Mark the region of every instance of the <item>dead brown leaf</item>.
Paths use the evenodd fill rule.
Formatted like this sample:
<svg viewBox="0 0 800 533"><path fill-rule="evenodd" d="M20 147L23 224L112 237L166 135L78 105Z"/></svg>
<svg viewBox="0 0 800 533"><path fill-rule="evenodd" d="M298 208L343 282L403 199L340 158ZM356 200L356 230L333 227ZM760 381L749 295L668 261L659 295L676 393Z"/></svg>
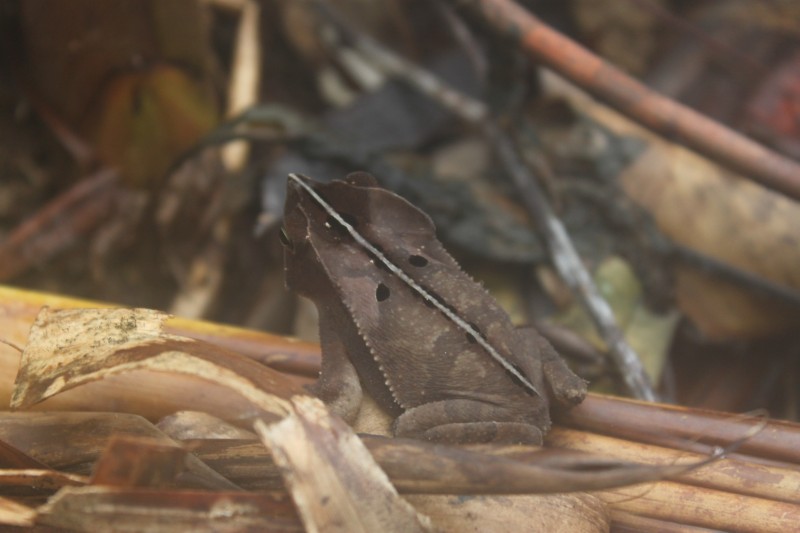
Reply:
<svg viewBox="0 0 800 533"><path fill-rule="evenodd" d="M610 521L606 506L597 497L584 493L573 494L485 496L426 495L409 495L405 498L419 511L431 517L434 523L444 531L456 532L463 531L479 531L483 533L506 533L510 531L545 531L555 533L584 533L609 531Z"/></svg>
<svg viewBox="0 0 800 533"><path fill-rule="evenodd" d="M142 369L188 375L221 385L243 396L267 416L279 417L288 412L288 403L284 398L302 391L283 380L280 374L247 358L203 342L164 333L161 328L168 316L161 312L141 309L99 309L53 310L45 307L38 315L30 332L28 344L23 353L11 403L13 408L27 407L62 391L116 374Z"/></svg>
<svg viewBox="0 0 800 533"><path fill-rule="evenodd" d="M196 439L245 439L250 438L255 439L256 435L251 431L236 426L207 413L194 411L181 411L165 417L158 422L157 427L172 438L181 440Z"/></svg>
<svg viewBox="0 0 800 533"><path fill-rule="evenodd" d="M36 511L30 507L19 503L11 499L0 497L0 523L11 526L28 527L33 527L36 516Z"/></svg>
<svg viewBox="0 0 800 533"><path fill-rule="evenodd" d="M24 62L24 73L37 97L33 100L59 118L66 127L90 140L94 151L105 161L120 169L124 181L129 185L143 188L158 181L174 158L210 129L216 121L217 113L212 76L210 41L203 6L191 0L180 0L169 2L124 0L111 7L103 1L81 0L69 6L34 0L21 6L21 22L28 56Z"/></svg>
<svg viewBox="0 0 800 533"><path fill-rule="evenodd" d="M432 531L431 521L402 499L359 438L342 420L331 415L321 401L310 397L296 397L292 402L292 412L280 422L269 427L258 421L255 427L264 444L270 449L291 493L307 531L358 532L386 531L393 532Z"/></svg>
<svg viewBox="0 0 800 533"><path fill-rule="evenodd" d="M137 531L160 532L189 531L255 531L300 533L304 530L290 501L284 496L259 493L203 492L193 491L137 489L96 486L70 487L61 490L45 505L37 509L36 522L47 526L85 531Z"/></svg>
<svg viewBox="0 0 800 533"><path fill-rule="evenodd" d="M6 413L0 413L0 439L25 452L36 460L53 469L89 475L95 463L105 451L113 435L144 438L163 447L175 447L176 443L164 435L151 423L139 416L111 413ZM237 486L199 460L196 456L190 454L180 463L186 471L185 485L222 490L237 490Z"/></svg>
<svg viewBox="0 0 800 533"><path fill-rule="evenodd" d="M113 435L109 441L103 454L93 467L92 484L97 485L128 487L143 487L158 488L171 486L179 473L183 470L188 451L175 443L165 442L165 439L155 439Z"/></svg>
<svg viewBox="0 0 800 533"><path fill-rule="evenodd" d="M60 472L53 470L13 469L1 469L0 474L0 490L5 494L14 494L18 492L28 493L35 492L51 492L65 486L80 486L87 485L89 481L87 477L79 475Z"/></svg>
<svg viewBox="0 0 800 533"><path fill-rule="evenodd" d="M800 238L797 233L800 222L800 208L796 202L732 173L694 152L648 132L607 107L598 104L576 89L549 75L547 84L561 96L565 96L579 110L618 134L646 140L646 149L618 178L627 195L651 214L662 232L677 243L779 285L800 291ZM692 266L678 265L676 295L679 306L706 335L715 338L751 338L787 330L800 324L800 313L795 309L705 273Z"/></svg>
<svg viewBox="0 0 800 533"><path fill-rule="evenodd" d="M603 530L608 524L603 505L595 498L579 495L538 497L508 493L538 492L617 483L657 479L689 468L676 464L676 453L682 461L705 457L674 452L625 458L669 465L665 470L563 450L541 450L529 447L443 447L421 442L364 436L360 439L401 494L420 493L411 500L441 528L458 531L473 526L486 530L512 530L530 524L535 530L551 511L558 519L552 530ZM173 464L159 469L148 463L170 462L171 453L184 453L139 416L99 413L13 413L0 418L0 438L45 466L84 474L99 461L128 469L128 477L101 476L95 479L117 484L144 484L150 487L65 487L42 510L40 520L50 525L88 528L92 525L110 523L116 510L117 525L155 529L160 520L195 527L223 528L213 515L216 509L227 510L241 503L246 509L242 523L258 528L298 530L301 526L286 500L267 516L248 496L233 496L229 489L213 494L151 487L170 477ZM201 431L182 434L193 439L185 442L189 469L176 481L184 483L187 475L205 476L204 483L189 485L220 488L217 482L236 483L249 490L283 490L282 475L263 446L228 424L202 414L184 420L199 420ZM159 343L160 325L152 330L153 337L137 328L121 327L120 314L110 324L98 316L86 321L93 335L80 335L70 327L49 339L69 339L63 353L42 351L32 382L42 381L40 397L84 381L54 368L57 361L72 366L72 360L83 358L81 345L101 331L100 340L119 339L99 344L112 368L129 368L172 349L175 341L169 338L164 349ZM673 514L681 508L677 499L697 493L711 504L724 506L744 496L721 484L708 495L693 483L719 483L720 476L737 477L736 469L724 473L703 469L677 483L655 483L625 493L606 491L602 496L618 516L622 508L651 521L668 523L670 514L662 503L671 502ZM585 414L611 431L624 422L656 426L660 432L685 435L670 425L671 413L662 414L663 407L591 396L570 421L581 423ZM753 493L740 501L752 506L748 513L737 515L742 524L753 524L764 510L777 509L791 517L797 509L780 494ZM126 441L129 452L118 457L107 445L113 433L156 436L156 443ZM779 438L781 443L797 431L770 421L767 431L751 439L756 448ZM712 438L723 445L746 435L754 421L741 419ZM103 360L89 359L71 369L106 378ZM206 347L199 357L201 368L231 354ZM595 434L581 433L589 449L596 453L604 438ZM701 511L701 507L686 507L687 513L672 515L689 525ZM123 358L127 341L147 352L144 357ZM701 431L714 421L698 414L698 421L688 420L693 431ZM182 352L175 356L189 373L194 355ZM152 373L176 378L171 366L163 363ZM181 435L181 416L165 424ZM645 500L633 509L620 504L631 498ZM244 371L251 388L263 382ZM46 311L42 322L49 323L58 312ZM686 426L687 413L677 413L680 423ZM780 486L785 492L791 479L789 475ZM342 437L337 425L334 429L332 439ZM755 472L749 459L745 459L748 472ZM654 492L650 487L666 487L666 492ZM221 380L226 388L237 379ZM575 509L573 517L559 509ZM142 516L151 504L152 516ZM223 374L232 367L223 363ZM120 330L135 332L125 337ZM537 516L524 522L524 516ZM114 400L110 392L105 401ZM443 495L430 497L432 491Z"/></svg>

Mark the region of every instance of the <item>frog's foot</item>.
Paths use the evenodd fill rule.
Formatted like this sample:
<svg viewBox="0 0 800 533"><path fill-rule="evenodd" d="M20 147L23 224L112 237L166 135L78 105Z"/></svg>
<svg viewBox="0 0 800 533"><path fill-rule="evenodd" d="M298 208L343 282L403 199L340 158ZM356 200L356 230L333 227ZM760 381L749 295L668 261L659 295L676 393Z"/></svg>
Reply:
<svg viewBox="0 0 800 533"><path fill-rule="evenodd" d="M467 444L476 443L492 443L542 445L542 432L533 425L516 422L473 422L471 423L455 423L436 426L423 432L417 438L434 442Z"/></svg>
<svg viewBox="0 0 800 533"><path fill-rule="evenodd" d="M407 410L395 420L393 427L395 436L413 438L445 443L483 443L494 442L528 444L538 445L542 443L543 434L541 429L532 424L513 420L510 409L472 400L445 400L426 404Z"/></svg>
<svg viewBox="0 0 800 533"><path fill-rule="evenodd" d="M582 402L587 392L587 382L573 373L569 368L564 360L555 350L549 342L532 327L522 327L515 330L516 334L522 337L524 343L537 346L541 361L542 373L552 407L561 410L567 410Z"/></svg>

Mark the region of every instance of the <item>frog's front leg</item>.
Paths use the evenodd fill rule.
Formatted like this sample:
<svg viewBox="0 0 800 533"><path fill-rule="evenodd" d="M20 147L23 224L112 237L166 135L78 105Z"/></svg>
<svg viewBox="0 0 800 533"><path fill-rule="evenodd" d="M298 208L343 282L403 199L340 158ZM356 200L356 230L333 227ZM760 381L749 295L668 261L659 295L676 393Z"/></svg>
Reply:
<svg viewBox="0 0 800 533"><path fill-rule="evenodd" d="M546 392L551 401L554 408L558 410L567 410L580 403L584 398L587 392L587 382L572 372L564 360L547 340L532 327L522 327L515 330L517 334L523 336L524 342L536 346L541 361L542 375L547 388Z"/></svg>
<svg viewBox="0 0 800 533"><path fill-rule="evenodd" d="M541 429L532 424L516 420L512 408L499 406L476 400L460 399L452 399L428 403L407 410L396 419L393 425L394 436L423 439L438 442L461 443L482 443L495 442L529 444L542 444L543 433Z"/></svg>
<svg viewBox="0 0 800 533"><path fill-rule="evenodd" d="M327 320L321 315L320 320L320 341L323 353L320 375L316 383L309 387L310 392L319 398L335 413L352 424L358 413L362 400L362 389L356 369L348 357L345 345L333 324L327 324Z"/></svg>

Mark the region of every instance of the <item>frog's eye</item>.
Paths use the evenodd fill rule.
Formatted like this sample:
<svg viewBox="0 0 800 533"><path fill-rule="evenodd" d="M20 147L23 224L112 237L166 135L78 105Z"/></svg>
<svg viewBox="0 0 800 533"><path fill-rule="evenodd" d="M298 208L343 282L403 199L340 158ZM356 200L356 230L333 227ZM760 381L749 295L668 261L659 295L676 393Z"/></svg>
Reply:
<svg viewBox="0 0 800 533"><path fill-rule="evenodd" d="M281 244L289 250L293 250L294 246L292 240L291 240L285 227L281 226L279 233L279 237Z"/></svg>
<svg viewBox="0 0 800 533"><path fill-rule="evenodd" d="M391 293L389 287L380 282L376 288L376 299L378 302L382 302L388 299Z"/></svg>

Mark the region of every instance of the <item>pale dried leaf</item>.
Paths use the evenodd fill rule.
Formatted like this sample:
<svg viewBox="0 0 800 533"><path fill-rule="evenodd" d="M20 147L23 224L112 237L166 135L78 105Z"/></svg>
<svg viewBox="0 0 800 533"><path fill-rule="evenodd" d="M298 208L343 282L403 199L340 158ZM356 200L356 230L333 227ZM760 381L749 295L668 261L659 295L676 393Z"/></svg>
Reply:
<svg viewBox="0 0 800 533"><path fill-rule="evenodd" d="M290 387L282 383L280 374L247 358L203 342L164 333L161 328L168 315L157 311L142 309L84 309L52 310L46 307L39 313L29 335L29 341L22 355L11 403L12 408L27 407L62 391L116 374L142 369L191 375L225 386L243 396L266 413L281 416L287 412L288 401L268 391L286 392Z"/></svg>
<svg viewBox="0 0 800 533"><path fill-rule="evenodd" d="M89 480L84 476L51 470L27 469L0 469L0 485L5 489L11 486L15 486L33 488L44 491L49 490L55 490L64 486L80 486L88 484Z"/></svg>
<svg viewBox="0 0 800 533"><path fill-rule="evenodd" d="M292 506L268 494L220 492L178 491L158 491L150 489L124 489L113 487L89 486L85 487L68 487L61 490L44 505L38 508L37 522L54 527L83 531L133 531L140 532L211 531L215 532L254 531L303 532Z"/></svg>
<svg viewBox="0 0 800 533"><path fill-rule="evenodd" d="M629 264L619 257L612 256L602 262L593 274L599 289L612 308L616 319L627 340L640 356L646 371L653 382L659 382L661 373L679 317L677 313L673 312L658 314L649 310L644 299L642 286ZM595 324L580 304L574 303L554 320L587 339L598 349L607 350L605 343L598 333Z"/></svg>
<svg viewBox="0 0 800 533"><path fill-rule="evenodd" d="M173 485L177 476L183 471L188 451L178 444L167 442L163 439L114 435L109 441L104 452L93 467L92 484L109 486L162 488Z"/></svg>
<svg viewBox="0 0 800 533"><path fill-rule="evenodd" d="M609 531L610 523L606 507L602 501L592 495L577 493L575 494L488 496L429 495L409 495L405 498L419 511L431 517L436 526L445 531L478 531L482 533L532 532L567 533L589 533Z"/></svg>
<svg viewBox="0 0 800 533"><path fill-rule="evenodd" d="M256 437L254 433L231 424L226 421L204 412L192 411L180 411L164 418L158 422L157 427L172 438L180 440L197 439L248 439Z"/></svg>
<svg viewBox="0 0 800 533"><path fill-rule="evenodd" d="M800 239L796 230L800 225L800 207L797 202L733 173L683 146L669 142L639 126L608 107L598 104L586 94L556 75L546 73L543 82L550 92L567 98L574 107L617 134L646 141L646 150L619 175L620 184L631 199L649 212L662 232L677 243L787 288L800 289ZM717 338L749 338L790 330L800 324L796 309L707 274L695 267L679 266L677 273L676 296L680 307L706 335Z"/></svg>
<svg viewBox="0 0 800 533"><path fill-rule="evenodd" d="M168 446L176 446L175 442L164 435L150 422L139 416L126 414L70 412L46 413L35 412L21 413L2 412L0 416L0 438L39 461L55 469L68 469L88 474L90 468L105 451L112 436L125 436L145 437ZM238 486L210 468L195 456L188 454L184 465L195 486L220 490L237 490Z"/></svg>
<svg viewBox="0 0 800 533"><path fill-rule="evenodd" d="M269 426L257 421L256 429L263 442L270 448L289 488L307 531L346 532L393 532L430 531L432 527L428 518L417 513L414 508L399 496L386 475L376 463L363 443L343 421L330 415L322 402L310 397L294 397L292 413L280 422Z"/></svg>
<svg viewBox="0 0 800 533"><path fill-rule="evenodd" d="M36 516L36 511L29 507L7 498L0 497L0 523L9 526L32 527Z"/></svg>

